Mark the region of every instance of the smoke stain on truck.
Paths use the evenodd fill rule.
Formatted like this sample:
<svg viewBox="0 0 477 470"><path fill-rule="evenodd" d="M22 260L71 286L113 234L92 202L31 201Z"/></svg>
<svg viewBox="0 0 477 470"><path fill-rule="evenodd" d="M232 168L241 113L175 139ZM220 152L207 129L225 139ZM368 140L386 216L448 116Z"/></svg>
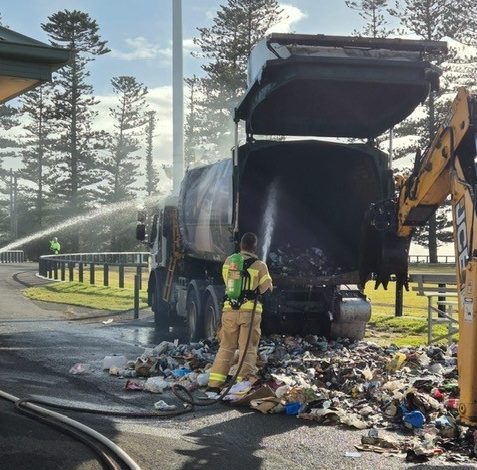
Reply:
<svg viewBox="0 0 477 470"><path fill-rule="evenodd" d="M211 335L219 321L224 293L221 267L225 258L236 250L240 235L249 231L261 234L264 253L278 253L285 248L285 262L272 275L276 289L264 305L262 328L269 333L311 333L362 338L371 313L370 303L360 287L360 259L366 258L378 260L383 247L379 239L363 248L361 234L366 212L372 203L392 198L395 190L387 156L374 146L374 138L409 115L438 82L439 71L423 59L423 51L432 51L438 43L417 41L321 36L272 34L258 43L251 55L249 65L249 89L236 110L234 121L245 121L247 143L239 147L235 158L187 171L178 197L169 197L156 214L150 245L154 247L148 292L158 328L164 329L184 320L191 340ZM279 141L254 139L254 134L269 135L366 138L367 144L338 143L313 139ZM299 259L304 263L308 252L318 257L307 264L307 270L292 265Z"/></svg>

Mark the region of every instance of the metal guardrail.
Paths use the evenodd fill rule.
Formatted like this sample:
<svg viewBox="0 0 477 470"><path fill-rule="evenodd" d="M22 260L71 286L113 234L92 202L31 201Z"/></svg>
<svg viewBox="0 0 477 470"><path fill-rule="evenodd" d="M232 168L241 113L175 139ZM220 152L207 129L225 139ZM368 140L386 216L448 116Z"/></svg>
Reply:
<svg viewBox="0 0 477 470"><path fill-rule="evenodd" d="M454 317L458 316L458 300L456 274L418 273L414 273L410 275L410 281L418 285L411 289L419 295L427 298L428 328L428 345L434 343L446 338L449 344L453 341L454 334L458 332L459 321ZM433 325L443 323L447 325L447 333L436 337L433 334ZM437 318L433 317L437 312Z"/></svg>
<svg viewBox="0 0 477 470"><path fill-rule="evenodd" d="M139 292L142 286L142 272L144 268L148 268L150 253L144 252L104 252L102 253L75 253L69 254L47 255L40 256L39 265L39 274L44 277L49 279L63 281L73 281L76 267L78 271L78 281L84 283L84 272L85 268L89 268L89 283L93 285L96 283L96 266L102 266L103 270L103 286L110 286L110 266L118 267L119 281L118 288L124 288L125 282L125 267L136 267L136 272L134 278L134 318L138 318L139 314ZM65 274L68 269L68 276Z"/></svg>
<svg viewBox="0 0 477 470"><path fill-rule="evenodd" d="M430 257L427 255L410 255L408 258L410 264L430 264L430 260L429 262ZM455 255L441 255L437 256L437 263L440 264L455 264Z"/></svg>
<svg viewBox="0 0 477 470"><path fill-rule="evenodd" d="M6 250L8 251L0 252L0 263L22 263L25 261L25 257L24 252L23 250Z"/></svg>

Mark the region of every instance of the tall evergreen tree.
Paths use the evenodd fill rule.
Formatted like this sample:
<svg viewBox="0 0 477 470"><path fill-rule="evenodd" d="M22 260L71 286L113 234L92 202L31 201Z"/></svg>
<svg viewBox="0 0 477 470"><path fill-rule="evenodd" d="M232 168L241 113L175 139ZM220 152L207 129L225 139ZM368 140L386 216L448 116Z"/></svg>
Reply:
<svg viewBox="0 0 477 470"><path fill-rule="evenodd" d="M385 38L393 34L394 30L389 28L388 27L387 13L389 6L389 0L346 0L345 3L347 7L358 12L359 16L365 21L364 26L359 30L355 30L354 33L358 35L376 38Z"/></svg>
<svg viewBox="0 0 477 470"><path fill-rule="evenodd" d="M50 84L45 84L23 96L22 101L21 112L26 121L23 126L26 135L22 143L22 157L23 167L20 172L21 179L28 181L27 197L29 201L28 210L30 217L29 227L31 232L43 228L45 215L45 207L47 203L47 193L48 177L53 163L51 151L51 146L54 129L52 119L51 96L52 92ZM30 194L32 185L35 189L34 194Z"/></svg>
<svg viewBox="0 0 477 470"><path fill-rule="evenodd" d="M113 91L117 99L117 106L110 108L110 116L114 125L114 130L111 136L110 154L104 160L102 166L104 175L103 179L104 183L99 186L101 197L106 203L115 203L132 199L137 189L136 185L139 174L140 158L138 151L140 147L140 138L143 132L143 127L146 123L146 106L145 97L147 93L147 88L133 77L129 76L118 76L111 80ZM126 249L132 231L129 227L127 220L123 220L121 215L125 215L124 211L119 216L114 218L109 225L111 243L110 247L112 251L121 251Z"/></svg>
<svg viewBox="0 0 477 470"><path fill-rule="evenodd" d="M154 111L147 112L146 137L146 166L145 170L146 180L146 193L148 196L158 191L158 182L159 184L158 174L157 170L154 164L153 153L153 141L154 133L156 126L156 112Z"/></svg>
<svg viewBox="0 0 477 470"><path fill-rule="evenodd" d="M410 33L424 40L442 40L446 37L455 38L462 18L457 14L453 0L397 0L394 8L390 10L390 14L399 19L406 32ZM419 116L406 121L403 125L396 127L396 137L407 137L413 139L412 147L425 148L434 136L448 103L438 99L446 95L445 86L439 91L431 91L429 97L423 107L423 113ZM430 261L437 262L437 239L438 231L443 237L443 242L448 238L448 234L443 229L448 225L446 216L441 213L438 219L435 215L430 219L427 232L427 237L419 239L420 243L428 245ZM451 56L428 54L426 58L436 66L442 66ZM401 156L411 153L408 148L401 150Z"/></svg>
<svg viewBox="0 0 477 470"><path fill-rule="evenodd" d="M118 76L111 80L113 91L118 101L116 106L110 109L110 116L114 124L114 130L112 134L111 153L105 160L103 167L105 176L104 180L105 184L101 184L102 196L106 202L111 203L129 199L134 195L138 174L140 157L137 152L140 148L139 138L146 123L146 106L145 97L148 91L146 87L132 76Z"/></svg>
<svg viewBox="0 0 477 470"><path fill-rule="evenodd" d="M55 189L57 196L63 200L68 210L67 215L76 214L87 205L92 195L92 187L101 179L96 160L98 159L96 148L101 146L99 133L92 131L92 123L97 114L94 106L99 103L93 96L93 88L87 81L90 74L88 65L95 57L109 52L106 41L101 39L97 22L86 13L76 10L62 10L48 17L48 22L41 25L44 31L48 34L52 45L66 47L72 51L72 61L57 72L55 86L54 101L58 139L57 149L60 153L53 177L56 179ZM73 234L70 249L79 250L79 235Z"/></svg>
<svg viewBox="0 0 477 470"><path fill-rule="evenodd" d="M210 146L210 153L212 158L223 158L229 151L233 144L232 131L232 112L246 88L246 73L248 57L253 46L266 34L268 30L283 18L283 11L277 0L228 0L225 5L220 6L212 22L212 26L207 28L198 28L199 36L194 41L200 48L199 56L207 61L202 67L206 75L201 80L203 95L197 106L197 111L203 118L203 127L200 131Z"/></svg>
<svg viewBox="0 0 477 470"><path fill-rule="evenodd" d="M201 81L195 74L192 77L185 80L189 90L188 105L188 110L185 125L185 134L184 157L186 167L190 167L197 162L198 157L197 153L199 145L204 143L201 133L201 129L203 128L203 122L200 118L199 112L199 100L198 96L200 92Z"/></svg>

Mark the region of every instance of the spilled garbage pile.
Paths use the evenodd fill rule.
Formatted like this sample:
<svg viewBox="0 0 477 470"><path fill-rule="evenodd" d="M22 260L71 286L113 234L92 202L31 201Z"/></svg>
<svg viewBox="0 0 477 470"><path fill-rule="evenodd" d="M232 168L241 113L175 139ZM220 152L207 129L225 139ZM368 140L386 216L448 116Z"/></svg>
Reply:
<svg viewBox="0 0 477 470"><path fill-rule="evenodd" d="M419 462L443 453L447 459L458 460L477 453L477 444L474 450L474 436L469 428L457 424L458 406L457 367L456 347L441 348L436 346L411 348L382 347L370 342L330 341L316 336L286 337L279 335L261 338L257 376L235 384L225 398L232 405L249 407L262 413L285 413L307 421L325 425L342 425L366 431L357 450L385 453L406 453L408 460ZM217 343L209 341L187 344L164 341L154 348L146 349L141 357L129 362L123 355L106 357L104 367L112 375L124 378L124 387L128 390L142 390L153 393L162 393L177 382L200 395L208 380L208 372L218 348ZM175 407L163 400L155 404L157 409L169 410ZM401 436L394 439L382 435L384 430L400 431ZM233 366L230 375L235 373Z"/></svg>
<svg viewBox="0 0 477 470"><path fill-rule="evenodd" d="M288 244L270 252L267 263L271 274L279 274L284 277L310 277L318 275L329 276L338 274L347 270L344 266L339 266L325 254L321 248L315 247L303 249Z"/></svg>

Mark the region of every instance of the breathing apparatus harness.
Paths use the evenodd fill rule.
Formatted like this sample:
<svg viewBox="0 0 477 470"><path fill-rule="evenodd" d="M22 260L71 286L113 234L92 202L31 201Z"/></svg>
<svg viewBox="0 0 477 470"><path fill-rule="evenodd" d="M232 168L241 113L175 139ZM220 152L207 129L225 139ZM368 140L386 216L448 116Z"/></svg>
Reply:
<svg viewBox="0 0 477 470"><path fill-rule="evenodd" d="M227 273L225 285L226 285L225 297L224 301L229 303L233 310L239 310L244 303L254 300L258 295L257 290L252 290L252 280L248 270L258 258L252 256L246 260L241 253L234 253L229 259L229 268Z"/></svg>

